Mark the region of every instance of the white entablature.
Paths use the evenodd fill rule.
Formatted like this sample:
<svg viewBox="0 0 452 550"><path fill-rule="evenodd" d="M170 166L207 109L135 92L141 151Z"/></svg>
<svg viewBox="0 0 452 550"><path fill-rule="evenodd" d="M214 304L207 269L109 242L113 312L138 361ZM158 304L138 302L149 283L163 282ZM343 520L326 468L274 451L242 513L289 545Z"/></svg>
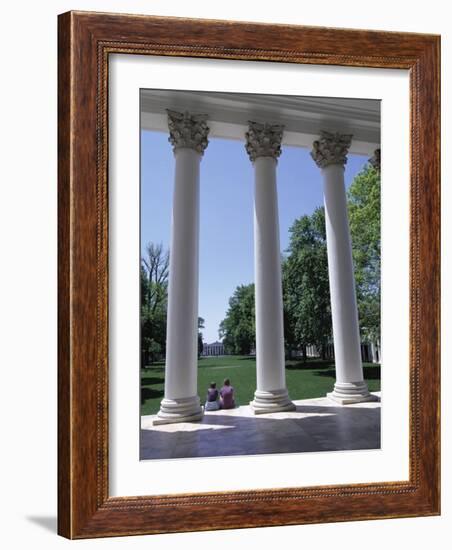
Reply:
<svg viewBox="0 0 452 550"><path fill-rule="evenodd" d="M380 145L380 101L376 99L355 99L307 97L280 95L186 91L170 90L141 90L141 129L168 132L167 108L182 112L203 113L208 114L209 136L243 141L248 125L248 120L263 121L272 124L284 125L283 145L287 145L311 148L313 141L317 139L322 130L353 135L349 153L360 154L370 157Z"/></svg>

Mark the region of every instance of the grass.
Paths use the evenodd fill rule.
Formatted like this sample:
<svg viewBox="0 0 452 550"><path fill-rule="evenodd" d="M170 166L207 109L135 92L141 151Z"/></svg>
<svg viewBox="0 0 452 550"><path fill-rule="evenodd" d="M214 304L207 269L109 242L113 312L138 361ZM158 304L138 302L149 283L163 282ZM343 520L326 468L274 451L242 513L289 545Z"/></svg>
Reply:
<svg viewBox="0 0 452 550"><path fill-rule="evenodd" d="M248 404L253 398L256 382L256 364L255 357L241 356L225 356L221 357L206 357L198 360L198 393L203 403L209 383L213 381L217 382L217 388L221 387L224 378L229 377L235 389L236 399L240 405ZM309 359L305 365L300 359L286 361L286 380L290 397L294 400L322 397L333 388L335 377L334 360ZM164 392L164 377L165 369L164 362L159 362L141 370L141 415L157 414ZM380 391L380 365L364 363L364 375L370 391Z"/></svg>

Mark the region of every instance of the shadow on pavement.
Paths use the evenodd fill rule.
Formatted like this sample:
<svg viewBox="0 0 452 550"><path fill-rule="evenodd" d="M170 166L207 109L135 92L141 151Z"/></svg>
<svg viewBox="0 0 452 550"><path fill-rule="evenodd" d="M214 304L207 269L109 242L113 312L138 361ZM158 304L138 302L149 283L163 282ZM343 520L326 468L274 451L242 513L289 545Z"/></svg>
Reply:
<svg viewBox="0 0 452 550"><path fill-rule="evenodd" d="M376 449L380 449L380 407L332 406L299 405L294 413L284 413L283 419L265 415L259 416L225 415L221 411L205 415L202 421L198 424L193 423L188 430L186 423L141 430L140 459L184 458L197 457L272 454L284 453Z"/></svg>

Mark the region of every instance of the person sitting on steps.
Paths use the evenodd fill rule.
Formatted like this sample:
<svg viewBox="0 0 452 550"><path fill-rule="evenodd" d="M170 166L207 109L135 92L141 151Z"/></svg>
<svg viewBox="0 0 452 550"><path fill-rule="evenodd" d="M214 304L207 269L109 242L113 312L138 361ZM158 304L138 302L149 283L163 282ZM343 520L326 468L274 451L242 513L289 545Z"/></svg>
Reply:
<svg viewBox="0 0 452 550"><path fill-rule="evenodd" d="M223 387L220 390L220 407L223 409L231 409L235 408L234 389L231 385L229 378L226 378L223 383Z"/></svg>
<svg viewBox="0 0 452 550"><path fill-rule="evenodd" d="M207 397L205 405L205 411L214 411L220 409L219 400L219 393L216 387L216 382L211 382L209 387L207 391Z"/></svg>

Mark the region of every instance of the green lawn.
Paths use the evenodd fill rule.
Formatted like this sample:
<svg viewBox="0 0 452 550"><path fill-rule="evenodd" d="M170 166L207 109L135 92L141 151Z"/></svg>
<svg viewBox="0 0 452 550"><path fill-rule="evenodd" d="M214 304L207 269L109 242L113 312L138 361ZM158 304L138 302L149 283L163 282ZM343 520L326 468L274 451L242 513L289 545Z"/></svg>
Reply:
<svg viewBox="0 0 452 550"><path fill-rule="evenodd" d="M241 405L247 404L252 400L256 384L256 362L254 357L242 356L226 356L222 357L211 357L201 358L198 362L198 393L203 403L209 383L215 381L219 389L225 377L229 377L235 389L237 402ZM328 392L332 390L335 380L334 361L323 361L319 359L310 359L305 365L299 359L286 361L286 380L290 396L293 400L322 397ZM157 414L164 390L164 361L141 370L141 415ZM370 391L380 391L380 366L364 362L364 375Z"/></svg>

